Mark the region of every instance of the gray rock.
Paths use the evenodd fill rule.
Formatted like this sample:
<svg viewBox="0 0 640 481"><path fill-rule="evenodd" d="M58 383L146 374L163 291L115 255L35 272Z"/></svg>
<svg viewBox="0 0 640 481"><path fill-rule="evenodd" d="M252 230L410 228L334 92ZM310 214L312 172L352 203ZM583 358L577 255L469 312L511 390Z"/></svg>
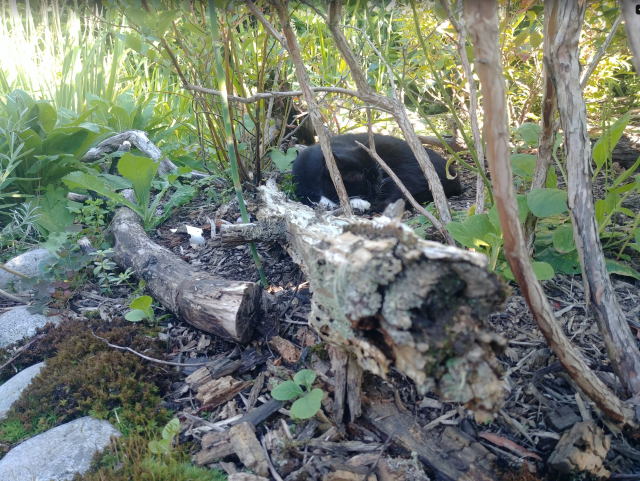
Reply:
<svg viewBox="0 0 640 481"><path fill-rule="evenodd" d="M4 413L10 409L11 405L15 402L30 383L33 378L38 374L45 363L41 362L23 370L17 374L0 386L0 419L2 418Z"/></svg>
<svg viewBox="0 0 640 481"><path fill-rule="evenodd" d="M4 481L64 481L72 479L76 472L82 474L89 470L91 460L95 452L103 450L109 444L111 436L121 436L120 432L113 427L109 422L98 420L88 417L84 417L54 428L28 440L12 449L0 462L0 479Z"/></svg>
<svg viewBox="0 0 640 481"><path fill-rule="evenodd" d="M0 316L0 348L4 348L8 345L28 337L35 335L36 329L44 326L51 321L57 325L62 321L58 316L47 317L40 314L32 314L28 312L26 307L22 306L6 312Z"/></svg>
<svg viewBox="0 0 640 481"><path fill-rule="evenodd" d="M52 254L47 249L34 249L18 256L5 263L5 266L13 270L21 273L29 277L37 276L39 273L39 267L40 263L51 258ZM7 291L11 289L11 285L20 294L26 293L27 289L22 289L20 277L10 273L0 268L0 289Z"/></svg>

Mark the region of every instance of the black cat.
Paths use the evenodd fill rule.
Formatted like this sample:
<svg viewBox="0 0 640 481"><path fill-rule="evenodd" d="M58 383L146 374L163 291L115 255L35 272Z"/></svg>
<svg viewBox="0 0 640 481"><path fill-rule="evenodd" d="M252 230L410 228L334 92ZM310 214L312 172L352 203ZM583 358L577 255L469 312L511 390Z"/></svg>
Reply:
<svg viewBox="0 0 640 481"><path fill-rule="evenodd" d="M365 210L370 208L372 212L382 212L387 205L403 197L402 192L370 155L355 143L356 140L369 148L369 138L367 133L337 136L330 139L332 150L346 189L354 209ZM303 150L294 161L292 169L293 179L296 186L296 196L307 205L314 205L320 203L328 207L338 206L339 200L328 170L325 165L323 154L318 144ZM429 185L411 149L405 140L376 133L374 138L376 152L387 163L418 202L422 204L433 200ZM442 183L446 197L461 195L463 188L453 164L449 168L449 172L455 179L448 179L445 174L446 162L441 156L429 149L425 148Z"/></svg>

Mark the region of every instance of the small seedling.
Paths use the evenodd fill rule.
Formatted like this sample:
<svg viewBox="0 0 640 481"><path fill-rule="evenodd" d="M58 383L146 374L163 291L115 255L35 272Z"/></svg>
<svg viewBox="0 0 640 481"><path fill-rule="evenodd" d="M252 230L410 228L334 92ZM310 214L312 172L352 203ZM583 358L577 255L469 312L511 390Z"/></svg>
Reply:
<svg viewBox="0 0 640 481"><path fill-rule="evenodd" d="M320 409L323 396L323 389L316 388L312 389L313 382L315 381L316 375L314 371L305 369L295 374L293 381L285 381L274 388L271 394L274 399L282 401L287 401L298 398L292 405L290 410L292 417L300 419L307 419L313 417Z"/></svg>
<svg viewBox="0 0 640 481"><path fill-rule="evenodd" d="M158 455L169 455L172 453L173 443L173 439L180 433L180 423L178 418L174 418L165 425L162 432L162 440L158 441L151 441L148 446L151 453Z"/></svg>
<svg viewBox="0 0 640 481"><path fill-rule="evenodd" d="M129 307L133 309L125 315L125 319L132 322L139 322L145 319L149 321L152 325L154 322L154 315L152 307L152 298L149 296L140 296L132 301Z"/></svg>

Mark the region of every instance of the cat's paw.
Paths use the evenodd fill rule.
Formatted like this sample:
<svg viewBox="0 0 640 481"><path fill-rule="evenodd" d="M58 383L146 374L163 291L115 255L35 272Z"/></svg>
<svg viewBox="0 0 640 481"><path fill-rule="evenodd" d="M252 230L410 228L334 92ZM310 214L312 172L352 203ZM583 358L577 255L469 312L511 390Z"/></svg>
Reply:
<svg viewBox="0 0 640 481"><path fill-rule="evenodd" d="M327 198L323 196L322 196L318 204L322 205L325 209L332 208L336 208L338 205Z"/></svg>
<svg viewBox="0 0 640 481"><path fill-rule="evenodd" d="M354 198L355 199L350 199L350 203L353 209L363 211L369 210L371 206L371 204L367 201L362 199Z"/></svg>

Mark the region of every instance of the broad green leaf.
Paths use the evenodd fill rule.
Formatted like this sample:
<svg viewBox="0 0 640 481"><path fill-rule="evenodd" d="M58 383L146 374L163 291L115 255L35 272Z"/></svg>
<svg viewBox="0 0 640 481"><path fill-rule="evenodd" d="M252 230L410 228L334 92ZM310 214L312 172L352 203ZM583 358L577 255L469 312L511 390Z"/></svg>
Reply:
<svg viewBox="0 0 640 481"><path fill-rule="evenodd" d="M128 200L121 195L112 191L102 182L97 178L82 172L77 171L66 175L62 180L70 189L81 188L94 191L118 202L128 207L142 217L144 217L144 214L139 207Z"/></svg>
<svg viewBox="0 0 640 481"><path fill-rule="evenodd" d="M176 20L180 17L182 13L178 8L173 10L168 10L163 12L158 15L157 27L155 33L160 37L164 37L166 32L170 27L172 22Z"/></svg>
<svg viewBox="0 0 640 481"><path fill-rule="evenodd" d="M529 154L511 154L511 160L512 168L515 174L527 180L531 180L533 176L535 168L536 160L536 156Z"/></svg>
<svg viewBox="0 0 640 481"><path fill-rule="evenodd" d="M549 263L543 262L532 261L531 265L537 280L547 280L552 279L555 273L553 268ZM503 275L507 278L511 280L515 280L515 277L509 267L508 267L503 271Z"/></svg>
<svg viewBox="0 0 640 481"><path fill-rule="evenodd" d="M551 247L540 251L542 252L536 254L535 259L539 261L543 261L552 266L555 272L561 272L565 274L581 274L581 269L578 254L575 250L566 254L560 254L555 248Z"/></svg>
<svg viewBox="0 0 640 481"><path fill-rule="evenodd" d="M144 311L135 309L137 310L132 310L128 312L125 316L125 319L131 322L139 322L147 318L147 316Z"/></svg>
<svg viewBox="0 0 640 481"><path fill-rule="evenodd" d="M517 130L518 134L519 134L528 146L532 147L537 147L539 135L541 130L539 124L531 122L527 122L520 125Z"/></svg>
<svg viewBox="0 0 640 481"><path fill-rule="evenodd" d="M542 189L532 189L530 193L527 196L528 206L530 210L535 216L540 218L547 217L564 212L568 210L567 203L567 195L566 191L555 189L544 188Z"/></svg>
<svg viewBox="0 0 640 481"><path fill-rule="evenodd" d="M107 186L114 190L121 190L125 189L132 188L132 183L128 179L118 176L110 174L104 173L102 174L98 174L98 178L102 180Z"/></svg>
<svg viewBox="0 0 640 481"><path fill-rule="evenodd" d="M42 155L42 141L40 137L34 130L30 129L26 129L18 133L19 137L24 141L22 152L26 152L31 151L30 156Z"/></svg>
<svg viewBox="0 0 640 481"><path fill-rule="evenodd" d="M6 110L12 122L17 122L21 119L23 123L30 120L30 119L22 117L35 106L34 100L24 91L20 89L16 89L7 96L6 101Z"/></svg>
<svg viewBox="0 0 640 481"><path fill-rule="evenodd" d="M469 217L463 223L467 231L474 241L474 243L478 248L489 243L485 240L487 235L497 232L486 215L482 214L477 214Z"/></svg>
<svg viewBox="0 0 640 481"><path fill-rule="evenodd" d="M313 370L305 369L298 372L294 375L294 380L297 384L302 385L310 389L316 377L316 374Z"/></svg>
<svg viewBox="0 0 640 481"><path fill-rule="evenodd" d="M573 230L571 224L565 224L558 226L554 233L553 240L553 244L556 250L561 253L567 253L572 251L576 249L576 247L573 236Z"/></svg>
<svg viewBox="0 0 640 481"><path fill-rule="evenodd" d="M640 280L640 275L637 271L630 267L618 261L610 259L605 259L606 267L608 273L612 274L616 274L634 278Z"/></svg>
<svg viewBox="0 0 640 481"><path fill-rule="evenodd" d="M283 172L290 168L291 165L297 156L297 151L294 147L287 150L286 154L279 150L275 149L270 152L270 156L274 163L278 168L280 172Z"/></svg>
<svg viewBox="0 0 640 481"><path fill-rule="evenodd" d="M292 417L299 419L307 419L312 417L320 410L323 395L323 391L317 388L312 390L309 394L299 399L293 403L290 410Z"/></svg>
<svg viewBox="0 0 640 481"><path fill-rule="evenodd" d="M51 132L55 128L57 121L58 116L55 108L47 101L37 101L36 104L39 110L38 119L39 122L42 126L43 130L47 133Z"/></svg>
<svg viewBox="0 0 640 481"><path fill-rule="evenodd" d="M468 248L475 248L477 247L472 236L471 236L466 228L461 223L457 222L451 222L444 227L450 232L450 233L455 240L464 246Z"/></svg>
<svg viewBox="0 0 640 481"><path fill-rule="evenodd" d="M73 224L74 218L73 214L67 209L67 205L68 201L66 197L67 191L60 187L54 188L52 184L49 184L45 193L38 198L38 207L37 212L40 216L36 223L41 229L45 230L49 233L54 232L63 232L67 226Z"/></svg>
<svg viewBox="0 0 640 481"><path fill-rule="evenodd" d="M601 225L605 218L606 214L606 203L603 199L599 199L599 200L595 202L595 214L596 222L600 225Z"/></svg>
<svg viewBox="0 0 640 481"><path fill-rule="evenodd" d="M182 23L188 31L192 33L201 37L205 37L209 34L198 25L196 25L190 22L189 22Z"/></svg>
<svg viewBox="0 0 640 481"><path fill-rule="evenodd" d="M174 418L167 423L163 429L162 434L163 439L168 439L170 440L178 434L180 430L180 422L178 418Z"/></svg>
<svg viewBox="0 0 640 481"><path fill-rule="evenodd" d="M542 43L543 39L542 35L536 31L532 32L530 38L530 43L533 48L533 49L537 49Z"/></svg>
<svg viewBox="0 0 640 481"><path fill-rule="evenodd" d="M132 119L125 109L121 107L117 106L112 106L110 110L109 126L116 132L122 132L130 129L132 124Z"/></svg>
<svg viewBox="0 0 640 481"><path fill-rule="evenodd" d="M252 131L255 127L255 124L251 118L248 114L245 114L244 119L244 126L248 131Z"/></svg>
<svg viewBox="0 0 640 481"><path fill-rule="evenodd" d="M285 381L277 386L271 391L271 395L274 399L282 401L287 401L296 398L296 397L304 395L304 392L301 388L296 382L292 381Z"/></svg>
<svg viewBox="0 0 640 481"><path fill-rule="evenodd" d="M141 39L137 36L133 34L126 34L125 41L126 46L138 53L141 53L142 47L142 43Z"/></svg>
<svg viewBox="0 0 640 481"><path fill-rule="evenodd" d="M167 202L163 205L164 211L163 218L168 217L174 208L178 207L187 203L192 199L196 192L196 191L193 187L186 185L182 185L174 192Z"/></svg>
<svg viewBox="0 0 640 481"><path fill-rule="evenodd" d="M631 110L621 117L608 129L604 132L593 147L593 158L596 164L597 168L596 172L603 166L607 159L607 154L611 155L611 152L622 136L630 118Z"/></svg>
<svg viewBox="0 0 640 481"><path fill-rule="evenodd" d="M121 158L118 164L118 170L120 174L128 179L132 182L136 199L141 210L146 213L149 207L150 191L152 182L157 170L159 164L152 159L136 156L126 152Z"/></svg>
<svg viewBox="0 0 640 481"><path fill-rule="evenodd" d="M143 311L147 311L151 306L152 302L152 298L149 296L140 296L131 302L130 307L132 309L138 309Z"/></svg>
<svg viewBox="0 0 640 481"><path fill-rule="evenodd" d="M515 46L519 46L523 43L525 42L529 35L529 34L528 30L524 29L520 34L518 34L514 40Z"/></svg>

